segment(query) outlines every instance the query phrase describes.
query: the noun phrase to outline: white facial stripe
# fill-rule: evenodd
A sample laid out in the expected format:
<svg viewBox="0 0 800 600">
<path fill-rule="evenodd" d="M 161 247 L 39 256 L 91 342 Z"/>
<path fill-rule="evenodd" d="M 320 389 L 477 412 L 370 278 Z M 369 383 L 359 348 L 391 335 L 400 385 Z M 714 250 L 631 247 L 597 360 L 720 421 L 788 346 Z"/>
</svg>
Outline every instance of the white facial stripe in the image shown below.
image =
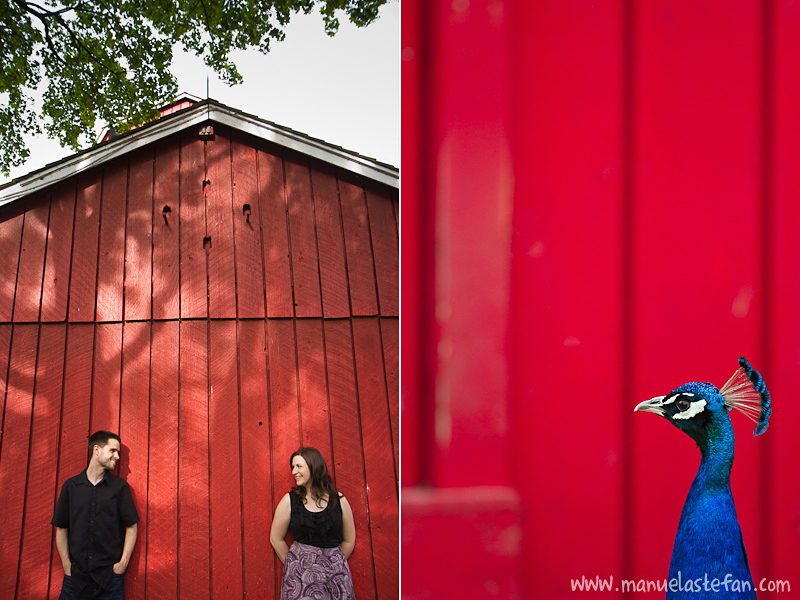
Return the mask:
<svg viewBox="0 0 800 600">
<path fill-rule="evenodd" d="M 678 398 L 683 396 L 688 398 L 696 395 L 692 393 L 680 392 L 682 393 L 677 393 L 665 398 L 665 399 L 661 404 L 661 406 L 665 406 L 674 402 Z"/>
<path fill-rule="evenodd" d="M 690 407 L 683 411 L 672 416 L 673 419 L 687 420 L 693 417 L 703 411 L 707 403 L 705 399 L 700 399 L 691 402 Z M 683 394 L 684 396 L 688 396 L 690 394 Z"/>
</svg>

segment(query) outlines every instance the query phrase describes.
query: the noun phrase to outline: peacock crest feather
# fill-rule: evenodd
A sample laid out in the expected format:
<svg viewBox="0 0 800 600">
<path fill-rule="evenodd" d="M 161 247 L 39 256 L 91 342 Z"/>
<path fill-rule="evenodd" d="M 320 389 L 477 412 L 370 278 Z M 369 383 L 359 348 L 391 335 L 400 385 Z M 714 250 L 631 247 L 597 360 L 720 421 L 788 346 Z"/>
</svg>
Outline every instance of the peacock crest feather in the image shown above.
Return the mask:
<svg viewBox="0 0 800 600">
<path fill-rule="evenodd" d="M 771 405 L 770 395 L 760 373 L 752 367 L 745 357 L 739 357 L 740 367 L 720 390 L 726 405 L 729 409 L 736 409 L 757 424 L 753 436 L 758 436 L 765 432 L 768 427 L 768 421 L 771 415 Z"/>
</svg>

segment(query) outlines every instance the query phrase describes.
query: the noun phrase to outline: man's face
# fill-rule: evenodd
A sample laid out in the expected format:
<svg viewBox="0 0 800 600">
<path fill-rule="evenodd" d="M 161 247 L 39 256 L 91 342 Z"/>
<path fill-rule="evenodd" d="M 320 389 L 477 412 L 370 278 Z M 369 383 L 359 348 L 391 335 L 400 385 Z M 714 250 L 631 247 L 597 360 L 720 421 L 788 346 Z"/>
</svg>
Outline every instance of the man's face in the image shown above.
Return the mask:
<svg viewBox="0 0 800 600">
<path fill-rule="evenodd" d="M 98 462 L 103 468 L 110 471 L 114 469 L 120 457 L 120 442 L 113 438 L 108 441 L 107 445 L 101 448 L 98 444 L 95 447 L 95 453 L 97 453 L 99 448 Z"/>
</svg>

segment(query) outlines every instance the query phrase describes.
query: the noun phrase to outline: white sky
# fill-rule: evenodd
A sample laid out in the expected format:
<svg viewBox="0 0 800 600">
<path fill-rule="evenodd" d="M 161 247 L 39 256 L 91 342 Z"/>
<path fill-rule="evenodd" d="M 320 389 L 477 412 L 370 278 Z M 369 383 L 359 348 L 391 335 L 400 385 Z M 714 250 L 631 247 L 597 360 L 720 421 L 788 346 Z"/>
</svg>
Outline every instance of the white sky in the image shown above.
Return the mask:
<svg viewBox="0 0 800 600">
<path fill-rule="evenodd" d="M 286 29 L 286 41 L 273 44 L 267 56 L 254 51 L 235 53 L 232 57 L 244 79 L 243 84 L 229 88 L 197 57 L 184 53 L 174 56 L 172 71 L 178 77 L 178 90 L 205 99 L 207 75 L 211 98 L 231 107 L 394 166 L 399 166 L 400 147 L 399 0 L 390 0 L 381 10 L 379 20 L 365 28 L 356 28 L 340 10 L 340 28 L 335 37 L 325 35 L 322 18 L 318 14 L 294 16 Z M 10 178 L 0 175 L 0 185 L 72 154 L 70 149 L 61 148 L 58 142 L 42 137 L 27 139 L 32 155 L 25 164 L 12 170 Z"/>
</svg>

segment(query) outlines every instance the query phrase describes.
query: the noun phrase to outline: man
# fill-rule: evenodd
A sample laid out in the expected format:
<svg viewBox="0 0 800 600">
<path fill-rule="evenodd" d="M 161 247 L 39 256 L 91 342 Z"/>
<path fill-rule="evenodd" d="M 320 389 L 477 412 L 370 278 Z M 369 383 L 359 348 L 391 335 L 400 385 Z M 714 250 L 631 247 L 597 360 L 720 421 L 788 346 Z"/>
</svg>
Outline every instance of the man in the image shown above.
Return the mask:
<svg viewBox="0 0 800 600">
<path fill-rule="evenodd" d="M 129 486 L 125 480 L 111 474 L 120 456 L 121 441 L 118 435 L 108 431 L 98 431 L 89 438 L 89 463 L 87 469 L 64 482 L 51 522 L 56 528 L 56 543 L 65 573 L 60 599 L 122 600 L 124 596 L 124 574 L 135 546 L 139 517 L 135 507 Z"/>
</svg>

